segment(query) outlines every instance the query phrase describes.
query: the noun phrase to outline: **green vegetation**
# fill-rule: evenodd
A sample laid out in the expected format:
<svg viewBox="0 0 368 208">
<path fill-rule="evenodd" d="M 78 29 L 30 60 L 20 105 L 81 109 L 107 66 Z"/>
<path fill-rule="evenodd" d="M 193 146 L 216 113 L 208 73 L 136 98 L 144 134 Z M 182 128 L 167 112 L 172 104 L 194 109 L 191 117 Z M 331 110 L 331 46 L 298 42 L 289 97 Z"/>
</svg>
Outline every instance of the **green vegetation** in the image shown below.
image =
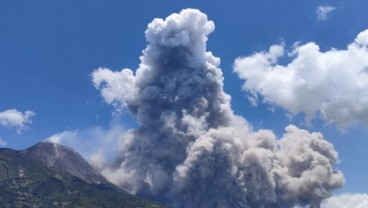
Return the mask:
<svg viewBox="0 0 368 208">
<path fill-rule="evenodd" d="M 52 166 L 49 167 L 35 157 L 29 157 L 26 151 L 17 151 L 9 149 L 0 149 L 0 205 L 5 208 L 22 207 L 35 207 L 39 208 L 43 207 L 84 208 L 159 208 L 164 207 L 158 204 L 132 195 L 105 181 L 99 184 L 86 182 L 75 176 L 66 174 L 61 176 L 59 171 L 53 170 Z"/>
</svg>

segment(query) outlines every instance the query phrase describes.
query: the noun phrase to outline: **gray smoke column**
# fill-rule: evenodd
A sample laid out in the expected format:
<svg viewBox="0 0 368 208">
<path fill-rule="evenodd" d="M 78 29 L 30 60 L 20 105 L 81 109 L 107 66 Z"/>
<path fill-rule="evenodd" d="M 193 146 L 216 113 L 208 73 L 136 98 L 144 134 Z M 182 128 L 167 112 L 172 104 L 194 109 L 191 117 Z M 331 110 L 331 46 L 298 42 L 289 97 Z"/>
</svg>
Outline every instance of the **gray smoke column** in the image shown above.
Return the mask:
<svg viewBox="0 0 368 208">
<path fill-rule="evenodd" d="M 135 74 L 130 69 L 123 69 L 120 73 L 103 68 L 95 70 L 92 75 L 95 86 L 100 91 L 106 102 L 114 105 L 118 108 L 128 109 L 140 124 L 139 128 L 129 131 L 120 142 L 121 154 L 118 160 L 118 165 L 105 167 L 102 172 L 108 179 L 133 193 L 179 207 L 187 208 L 200 207 L 208 208 L 219 207 L 273 207 L 288 208 L 298 204 L 318 207 L 321 200 L 329 196 L 331 190 L 342 186 L 344 182 L 343 174 L 332 167 L 338 160 L 338 156 L 332 144 L 326 141 L 320 133 L 310 133 L 291 125 L 287 127 L 284 135 L 279 141 L 271 131 L 265 130 L 254 132 L 245 119 L 234 114 L 230 105 L 231 97 L 223 91 L 223 75 L 219 65 L 221 60 L 206 50 L 207 37 L 214 29 L 214 23 L 208 20 L 206 15 L 195 9 L 185 9 L 178 14 L 174 13 L 165 19 L 155 19 L 149 24 L 145 33 L 148 44 L 140 58 L 141 62 Z"/>
</svg>

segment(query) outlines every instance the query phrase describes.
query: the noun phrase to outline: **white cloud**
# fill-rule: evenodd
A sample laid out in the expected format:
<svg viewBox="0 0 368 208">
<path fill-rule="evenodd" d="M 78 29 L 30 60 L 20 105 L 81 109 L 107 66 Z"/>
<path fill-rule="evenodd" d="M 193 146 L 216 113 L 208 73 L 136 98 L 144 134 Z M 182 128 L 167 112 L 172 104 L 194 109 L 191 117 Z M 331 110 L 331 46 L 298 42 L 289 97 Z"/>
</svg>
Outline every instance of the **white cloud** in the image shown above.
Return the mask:
<svg viewBox="0 0 368 208">
<path fill-rule="evenodd" d="M 112 72 L 111 70 L 104 68 L 100 68 L 95 70 L 92 74 L 92 80 L 96 89 L 100 90 L 102 96 L 107 103 L 112 104 L 116 106 L 124 107 L 126 105 L 125 102 L 134 101 L 136 93 L 136 88 L 134 87 L 135 83 L 135 78 L 132 71 L 128 69 L 124 69 L 120 72 Z"/>
<path fill-rule="evenodd" d="M 235 60 L 234 69 L 238 76 L 245 81 L 243 89 L 253 95 L 253 99 L 257 99 L 259 95 L 263 96 L 263 101 L 269 103 L 278 105 L 295 115 L 303 112 L 309 121 L 317 115 L 321 115 L 324 120 L 328 123 L 334 123 L 341 127 L 345 127 L 354 123 L 364 123 L 368 126 L 368 29 L 358 35 L 354 42 L 348 45 L 347 49 L 338 50 L 333 48 L 325 52 L 321 51 L 318 45 L 312 42 L 302 45 L 295 45 L 293 51 L 288 54 L 290 62 L 284 65 L 279 64 L 279 59 L 285 55 L 285 49 L 283 45 L 274 45 L 266 52 L 259 52 L 246 57 L 240 57 Z"/>
<path fill-rule="evenodd" d="M 5 141 L 0 138 L 0 147 L 4 147 L 7 146 L 7 142 Z"/>
<path fill-rule="evenodd" d="M 325 200 L 324 201 L 321 206 L 323 208 L 367 208 L 368 206 L 368 194 L 352 194 L 346 193 L 348 194 L 344 194 L 333 196 Z"/>
<path fill-rule="evenodd" d="M 64 142 L 68 142 L 73 141 L 74 143 L 74 140 L 77 136 L 77 132 L 75 131 L 70 131 L 69 130 L 59 133 L 57 133 L 51 136 L 46 139 L 47 140 L 51 142 L 59 144 L 63 144 Z"/>
<path fill-rule="evenodd" d="M 7 127 L 12 127 L 16 128 L 17 132 L 20 133 L 24 130 L 27 129 L 27 125 L 32 123 L 31 117 L 32 117 L 36 114 L 32 111 L 30 111 L 28 110 L 24 112 L 19 111 L 15 109 L 11 109 L 1 112 L 0 113 L 0 126 Z"/>
<path fill-rule="evenodd" d="M 328 5 L 323 5 L 322 7 L 322 5 L 318 7 L 316 11 L 317 15 L 317 21 L 325 21 L 328 17 L 328 16 L 332 11 L 336 10 L 336 8 L 332 6 Z"/>
</svg>

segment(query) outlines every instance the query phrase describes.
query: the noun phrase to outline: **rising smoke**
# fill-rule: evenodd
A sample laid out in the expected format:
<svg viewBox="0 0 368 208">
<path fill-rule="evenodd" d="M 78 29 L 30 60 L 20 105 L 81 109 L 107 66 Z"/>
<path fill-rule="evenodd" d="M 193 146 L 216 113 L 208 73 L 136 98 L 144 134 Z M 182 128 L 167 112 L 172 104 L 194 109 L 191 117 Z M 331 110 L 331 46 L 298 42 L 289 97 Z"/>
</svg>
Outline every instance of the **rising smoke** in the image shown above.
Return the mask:
<svg viewBox="0 0 368 208">
<path fill-rule="evenodd" d="M 92 75 L 94 84 L 107 102 L 119 108 L 128 109 L 140 125 L 137 129 L 132 130 L 125 135 L 120 144 L 121 152 L 117 165 L 103 168 L 102 172 L 108 179 L 134 194 L 157 200 L 176 207 L 190 208 L 197 207 L 209 208 L 218 207 L 271 207 L 288 208 L 298 204 L 318 207 L 321 200 L 329 196 L 331 190 L 342 186 L 344 182 L 343 174 L 332 167 L 338 160 L 338 156 L 332 145 L 324 139 L 320 133 L 310 133 L 291 125 L 287 127 L 284 136 L 278 140 L 270 130 L 253 131 L 245 119 L 234 114 L 230 105 L 231 97 L 223 91 L 223 76 L 219 65 L 221 60 L 206 50 L 207 37 L 214 29 L 214 23 L 208 20 L 206 15 L 195 9 L 186 9 L 177 14 L 173 14 L 165 19 L 153 19 L 145 33 L 148 44 L 140 58 L 141 62 L 135 74 L 129 69 L 123 69 L 120 73 L 103 68 L 95 70 Z"/>
</svg>

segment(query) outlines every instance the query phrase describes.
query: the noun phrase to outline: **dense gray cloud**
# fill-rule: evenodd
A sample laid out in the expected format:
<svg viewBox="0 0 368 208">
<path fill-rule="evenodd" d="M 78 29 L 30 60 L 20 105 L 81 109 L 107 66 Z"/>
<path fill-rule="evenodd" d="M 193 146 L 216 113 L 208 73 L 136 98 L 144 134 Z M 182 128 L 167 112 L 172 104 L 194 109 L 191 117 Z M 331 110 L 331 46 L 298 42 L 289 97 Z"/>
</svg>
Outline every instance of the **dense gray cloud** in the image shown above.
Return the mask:
<svg viewBox="0 0 368 208">
<path fill-rule="evenodd" d="M 246 57 L 237 58 L 234 65 L 234 70 L 244 82 L 243 89 L 253 95 L 255 101 L 260 94 L 266 102 L 278 105 L 295 115 L 299 113 L 304 113 L 307 120 L 310 120 L 319 114 L 327 123 L 334 123 L 340 127 L 345 127 L 355 123 L 360 123 L 368 125 L 368 57 L 368 29 L 358 34 L 354 42 L 349 45 L 346 50 L 332 49 L 324 52 L 320 51 L 319 46 L 313 42 L 302 45 L 296 45 L 292 53 L 289 53 L 290 62 L 284 65 L 279 64 L 279 59 L 284 56 L 285 50 L 283 45 L 275 45 L 271 46 L 268 52 L 259 52 Z"/>
<path fill-rule="evenodd" d="M 30 111 L 28 110 L 24 112 L 19 111 L 15 109 L 10 109 L 8 110 L 7 110 L 0 112 L 0 126 L 2 126 L 12 128 L 12 127 L 16 128 L 17 132 L 20 134 L 23 130 L 27 129 L 28 125 L 32 123 L 31 117 L 32 117 L 36 114 L 32 111 Z"/>
<path fill-rule="evenodd" d="M 195 9 L 186 9 L 177 14 L 173 14 L 165 19 L 155 19 L 149 24 L 145 33 L 148 44 L 140 58 L 141 62 L 135 73 L 129 69 L 124 69 L 120 72 L 114 72 L 105 68 L 96 69 L 92 75 L 94 84 L 107 103 L 113 104 L 118 108 L 128 109 L 141 125 L 137 128 L 125 133 L 119 144 L 121 153 L 115 165 L 102 168 L 103 175 L 116 184 L 132 193 L 169 204 L 180 208 L 205 207 L 278 207 L 287 208 L 299 204 L 317 207 L 322 199 L 329 197 L 330 191 L 343 185 L 344 181 L 343 174 L 332 167 L 338 160 L 338 156 L 332 145 L 324 139 L 320 133 L 310 133 L 291 125 L 287 127 L 284 135 L 279 141 L 270 130 L 254 131 L 244 118 L 234 114 L 230 105 L 231 97 L 223 91 L 223 75 L 219 65 L 221 60 L 206 50 L 207 37 L 214 29 L 214 23 L 208 20 L 206 15 Z"/>
</svg>

